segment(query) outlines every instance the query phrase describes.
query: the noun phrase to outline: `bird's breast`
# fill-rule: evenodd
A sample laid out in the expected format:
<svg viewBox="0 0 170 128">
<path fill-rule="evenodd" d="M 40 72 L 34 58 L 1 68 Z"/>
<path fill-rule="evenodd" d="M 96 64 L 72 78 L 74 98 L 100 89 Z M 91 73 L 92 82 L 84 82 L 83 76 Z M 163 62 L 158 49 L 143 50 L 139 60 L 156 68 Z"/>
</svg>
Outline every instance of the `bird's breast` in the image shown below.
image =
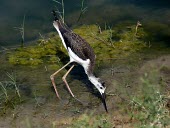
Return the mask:
<svg viewBox="0 0 170 128">
<path fill-rule="evenodd" d="M 88 59 L 84 60 L 77 56 L 71 49 L 71 48 L 68 47 L 68 53 L 70 57 L 70 62 L 76 62 L 81 65 L 82 65 L 87 75 L 87 71 L 89 67 L 90 61 L 90 59 Z"/>
</svg>

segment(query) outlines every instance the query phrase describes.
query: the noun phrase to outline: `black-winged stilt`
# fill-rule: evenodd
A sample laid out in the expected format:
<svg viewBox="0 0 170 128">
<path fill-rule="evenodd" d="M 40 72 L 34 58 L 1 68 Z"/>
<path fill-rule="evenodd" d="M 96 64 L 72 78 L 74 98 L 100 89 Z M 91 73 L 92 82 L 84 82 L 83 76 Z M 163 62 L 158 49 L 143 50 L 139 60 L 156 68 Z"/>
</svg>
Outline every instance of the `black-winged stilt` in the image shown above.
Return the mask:
<svg viewBox="0 0 170 128">
<path fill-rule="evenodd" d="M 70 64 L 70 63 L 75 62 L 81 65 L 84 69 L 86 74 L 87 74 L 88 78 L 91 82 L 97 89 L 100 92 L 102 100 L 103 103 L 106 111 L 107 111 L 107 108 L 105 100 L 105 92 L 106 86 L 105 88 L 102 82 L 100 82 L 100 79 L 95 77 L 93 73 L 93 71 L 95 64 L 95 55 L 93 50 L 87 42 L 78 35 L 76 34 L 63 23 L 57 16 L 55 12 L 56 11 L 53 11 L 54 19 L 53 25 L 56 29 L 61 39 L 63 44 L 67 51 L 70 58 L 70 61 L 66 64 L 60 69 L 51 75 L 50 77 L 56 93 L 57 96 L 60 100 L 60 97 L 56 88 L 56 85 L 54 80 L 54 76 L 63 69 Z M 67 75 L 68 75 L 73 68 L 74 67 L 74 63 L 67 72 L 62 78 L 71 95 L 77 100 L 78 100 L 74 95 L 71 90 L 66 80 Z"/>
</svg>

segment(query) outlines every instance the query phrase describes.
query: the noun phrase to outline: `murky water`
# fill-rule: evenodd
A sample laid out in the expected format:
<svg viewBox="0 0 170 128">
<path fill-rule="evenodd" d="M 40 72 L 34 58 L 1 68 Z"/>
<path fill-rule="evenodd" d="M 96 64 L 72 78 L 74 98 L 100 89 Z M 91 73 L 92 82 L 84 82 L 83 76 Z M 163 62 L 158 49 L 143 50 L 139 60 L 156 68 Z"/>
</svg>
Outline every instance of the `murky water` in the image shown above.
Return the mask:
<svg viewBox="0 0 170 128">
<path fill-rule="evenodd" d="M 77 22 L 80 13 L 81 3 L 79 0 L 65 0 L 65 20 L 69 26 L 73 27 L 84 24 L 100 24 L 103 29 L 107 23 L 107 26 L 111 26 L 122 25 L 122 26 L 135 25 L 138 20 L 142 22 L 143 27 L 158 44 L 154 45 L 152 44 L 151 49 L 147 49 L 123 59 L 104 60 L 101 64 L 96 65 L 95 72 L 99 77 L 106 82 L 108 96 L 107 99 L 108 108 L 111 112 L 111 114 L 118 110 L 122 109 L 121 106 L 126 104 L 129 97 L 135 93 L 138 88 L 139 78 L 141 78 L 145 72 L 149 71 L 154 63 L 158 69 L 164 64 L 166 70 L 162 77 L 167 82 L 169 87 L 169 53 L 168 46 L 169 48 L 170 27 L 170 8 L 166 1 L 150 1 L 141 0 L 137 1 L 133 0 L 89 0 L 84 3 L 88 8 L 86 13 L 82 16 L 81 20 Z M 97 114 L 106 112 L 105 111 L 98 95 L 92 87 L 88 80 L 81 66 L 76 66 L 67 78 L 69 85 L 76 97 L 81 100 L 83 104 L 81 104 L 72 98 L 62 80 L 62 77 L 68 69 L 64 70 L 55 78 L 58 91 L 62 99 L 61 101 L 57 99 L 49 76 L 57 70 L 50 65 L 44 63 L 44 64 L 37 67 L 14 65 L 9 64 L 8 59 L 8 52 L 14 52 L 9 50 L 0 53 L 0 82 L 8 82 L 12 80 L 8 77 L 8 73 L 12 75 L 16 79 L 16 83 L 18 87 L 21 98 L 19 98 L 15 88 L 12 84 L 8 83 L 5 86 L 7 90 L 8 99 L 5 102 L 5 94 L 1 85 L 0 88 L 0 128 L 15 127 L 27 128 L 36 127 L 45 128 L 54 127 L 56 123 L 62 125 L 58 127 L 66 127 L 70 119 L 88 111 L 96 111 Z M 25 23 L 25 37 L 26 43 L 40 37 L 39 33 L 43 34 L 53 31 L 51 11 L 56 6 L 60 6 L 52 1 L 40 0 L 32 1 L 34 0 L 26 1 L 18 0 L 17 2 L 12 0 L 7 1 L 1 0 L 0 3 L 0 12 L 1 16 L 0 23 L 0 46 L 12 45 L 17 44 L 20 40 L 20 33 L 12 27 L 20 27 L 24 14 L 26 18 Z M 146 65 L 144 64 L 149 61 L 150 65 Z"/>
<path fill-rule="evenodd" d="M 147 1 L 148 0 L 142 0 L 138 1 L 132 0 L 124 1 L 126 0 L 89 0 L 85 1 L 84 7 L 88 7 L 86 12 L 81 18 L 81 20 L 77 23 L 78 18 L 80 14 L 81 5 L 81 1 L 77 0 L 68 1 L 70 0 L 65 0 L 65 20 L 68 24 L 73 26 L 81 24 L 102 24 L 103 28 L 105 23 L 111 25 L 109 26 L 114 26 L 120 23 L 131 23 L 135 24 L 138 20 L 141 21 L 147 30 L 152 32 L 155 37 L 159 35 L 158 40 L 169 40 L 169 36 L 170 30 L 168 29 L 170 24 L 170 8 L 168 2 L 164 0 L 164 1 L 159 0 L 155 2 L 155 1 L 151 0 Z M 14 29 L 14 27 L 21 27 L 24 15 L 25 15 L 25 42 L 27 42 L 40 37 L 39 33 L 44 34 L 48 32 L 53 31 L 51 10 L 58 8 L 60 11 L 62 6 L 51 0 L 38 0 L 34 1 L 32 0 L 26 1 L 19 0 L 15 1 L 11 0 L 5 1 L 7 0 L 1 0 L 0 3 L 1 8 L 0 9 L 0 40 L 0 45 L 3 46 L 15 44 L 18 44 L 21 40 L 20 32 Z"/>
<path fill-rule="evenodd" d="M 61 78 L 67 70 L 63 70 L 56 78 L 56 85 L 62 100 L 58 100 L 56 96 L 49 77 L 56 69 L 50 69 L 48 65 L 44 65 L 37 67 L 16 66 L 10 65 L 1 55 L 1 60 L 5 60 L 0 62 L 1 67 L 0 74 L 1 74 L 0 81 L 8 81 L 11 79 L 7 76 L 7 72 L 14 75 L 16 79 L 17 86 L 19 87 L 21 97 L 21 101 L 17 101 L 17 95 L 14 87 L 7 86 L 9 98 L 13 104 L 11 107 L 7 105 L 9 102 L 4 106 L 4 94 L 1 89 L 1 101 L 0 108 L 1 106 L 0 115 L 0 127 L 4 128 L 11 127 L 22 127 L 20 128 L 29 127 L 39 127 L 44 128 L 51 127 L 55 124 L 59 127 L 66 127 L 70 119 L 79 115 L 87 111 L 96 111 L 96 114 L 104 113 L 104 109 L 99 98 L 97 96 L 92 89 L 82 68 L 77 65 L 75 68 L 67 78 L 67 80 L 72 90 L 75 95 L 84 104 L 81 104 L 72 98 L 64 84 Z M 139 79 L 143 74 L 151 69 L 154 63 L 156 67 L 161 67 L 162 63 L 168 69 L 169 69 L 169 56 L 164 56 L 159 58 L 159 56 L 164 55 L 168 55 L 169 51 L 157 51 L 152 49 L 153 51 L 149 50 L 142 53 L 132 55 L 131 58 L 108 60 L 106 62 L 96 66 L 95 72 L 100 78 L 106 82 L 108 95 L 107 99 L 107 103 L 110 114 L 114 111 L 120 110 L 121 106 L 127 103 L 129 97 L 135 94 L 139 87 L 138 85 Z M 169 70 L 165 73 L 166 77 L 162 75 L 162 78 L 169 80 Z M 150 62 L 145 65 L 149 60 Z"/>
</svg>

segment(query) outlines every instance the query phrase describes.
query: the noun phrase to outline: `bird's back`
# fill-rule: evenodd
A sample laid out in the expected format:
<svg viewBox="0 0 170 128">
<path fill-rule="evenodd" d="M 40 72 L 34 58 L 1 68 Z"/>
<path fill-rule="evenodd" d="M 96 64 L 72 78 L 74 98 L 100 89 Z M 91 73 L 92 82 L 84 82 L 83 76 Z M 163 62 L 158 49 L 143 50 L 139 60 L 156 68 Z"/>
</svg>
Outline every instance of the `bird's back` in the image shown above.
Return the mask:
<svg viewBox="0 0 170 128">
<path fill-rule="evenodd" d="M 64 25 L 64 24 L 57 20 L 58 21 L 53 21 L 56 22 L 58 28 L 62 36 L 62 37 L 59 38 L 63 38 L 64 42 L 65 45 L 67 50 L 70 48 L 72 51 L 74 53 L 80 58 L 85 61 L 88 59 L 90 60 L 90 65 L 89 63 L 88 72 L 87 70 L 88 74 L 94 73 L 93 72 L 93 71 L 95 63 L 95 55 L 93 50 L 89 44 L 82 38 L 71 30 Z"/>
</svg>

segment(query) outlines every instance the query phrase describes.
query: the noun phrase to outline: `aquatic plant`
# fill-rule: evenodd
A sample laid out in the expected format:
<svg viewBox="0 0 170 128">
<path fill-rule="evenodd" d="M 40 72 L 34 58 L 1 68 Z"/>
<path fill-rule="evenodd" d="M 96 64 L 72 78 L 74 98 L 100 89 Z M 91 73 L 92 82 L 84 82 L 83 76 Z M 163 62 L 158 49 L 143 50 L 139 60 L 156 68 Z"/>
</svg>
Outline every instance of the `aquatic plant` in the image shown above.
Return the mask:
<svg viewBox="0 0 170 128">
<path fill-rule="evenodd" d="M 0 108 L 1 108 L 0 114 L 2 114 L 6 113 L 6 110 L 10 108 L 15 108 L 16 105 L 21 103 L 22 102 L 21 97 L 21 96 L 18 84 L 16 82 L 16 77 L 12 72 L 11 74 L 7 72 L 6 74 L 9 80 L 5 81 L 1 81 L 0 83 L 1 89 L 0 93 L 2 91 L 3 94 L 1 96 Z M 14 92 L 15 90 L 15 94 Z"/>
<path fill-rule="evenodd" d="M 41 106 L 38 100 L 37 101 L 37 97 L 36 90 L 34 92 L 34 98 L 36 102 L 35 105 L 35 107 L 40 107 Z"/>
<path fill-rule="evenodd" d="M 8 95 L 8 94 L 6 87 L 8 85 L 1 82 L 0 83 L 2 90 L 2 91 L 5 95 L 5 101 L 7 101 L 9 96 Z M 1 101 L 2 101 L 2 100 L 1 99 Z"/>
<path fill-rule="evenodd" d="M 84 7 L 84 0 L 82 0 L 81 3 L 81 7 L 80 14 L 78 18 L 77 22 L 79 22 L 84 13 L 87 11 L 87 7 Z"/>
<path fill-rule="evenodd" d="M 60 2 L 56 0 L 52 0 L 58 4 L 60 4 L 62 7 L 62 12 L 60 12 L 57 8 L 57 13 L 59 14 L 60 18 L 60 20 L 61 18 L 64 24 L 65 16 L 65 11 L 64 4 L 64 0 L 60 0 L 62 1 Z"/>
<path fill-rule="evenodd" d="M 83 114 L 77 119 L 72 121 L 72 123 L 70 127 L 67 128 L 110 128 L 114 126 L 111 122 L 110 118 L 109 117 L 109 116 L 103 114 L 102 116 L 102 114 L 97 116 L 92 113 L 90 114 Z"/>
<path fill-rule="evenodd" d="M 91 25 L 87 26 L 85 25 L 75 29 L 73 31 L 81 36 L 90 43 L 90 44 L 94 49 L 95 53 L 97 56 L 97 63 L 101 61 L 108 59 L 115 58 L 123 58 L 127 57 L 136 52 L 146 47 L 146 45 L 143 40 L 143 36 L 144 38 L 146 34 L 143 28 L 138 29 L 138 33 L 137 31 L 136 36 L 134 36 L 135 32 L 135 25 L 128 28 L 129 29 L 122 30 L 122 32 L 118 32 L 121 31 L 110 27 L 108 28 L 110 29 L 103 30 L 102 33 L 99 33 L 99 27 L 96 25 Z M 16 65 L 18 64 L 25 65 L 36 66 L 40 64 L 56 64 L 60 65 L 67 58 L 65 49 L 63 47 L 61 42 L 58 37 L 59 36 L 53 36 L 49 38 L 45 39 L 41 37 L 37 42 L 39 45 L 30 46 L 23 49 L 18 49 L 13 53 L 9 55 L 9 62 Z"/>
<path fill-rule="evenodd" d="M 15 89 L 16 92 L 19 98 L 21 98 L 20 91 L 19 93 L 19 88 L 16 82 L 16 76 L 15 78 L 14 74 L 11 74 L 7 72 L 7 76 L 10 78 L 10 82 L 9 80 L 10 84 L 14 85 Z"/>
<path fill-rule="evenodd" d="M 66 58 L 65 52 L 63 46 L 62 46 L 59 44 L 56 43 L 61 42 L 57 40 L 59 39 L 55 37 L 52 39 L 48 39 L 44 44 L 44 40 L 45 39 L 40 39 L 37 41 L 39 45 L 31 46 L 27 47 L 23 49 L 16 49 L 15 53 L 9 54 L 9 61 L 11 64 L 18 65 L 25 65 L 36 66 L 40 64 L 46 63 L 51 64 L 61 64 L 60 59 Z M 42 40 L 43 40 L 43 46 L 42 44 Z M 57 54 L 58 56 L 55 55 Z"/>
<path fill-rule="evenodd" d="M 168 94 L 163 94 L 161 91 L 161 85 L 155 83 L 154 74 L 149 74 L 145 73 L 145 76 L 141 78 L 142 83 L 141 92 L 138 93 L 138 95 L 132 97 L 131 100 L 130 104 L 131 106 L 131 111 L 130 115 L 131 115 L 133 120 L 136 120 L 135 126 L 138 128 L 156 128 L 165 127 L 170 125 L 169 121 L 170 119 L 169 113 L 170 115 L 170 113 L 167 107 L 166 106 L 167 102 L 170 97 L 169 98 Z M 149 75 L 151 76 L 148 76 Z"/>
<path fill-rule="evenodd" d="M 25 47 L 24 46 L 25 40 L 25 14 L 23 20 L 23 21 L 21 25 L 21 27 L 14 27 L 16 30 L 20 32 L 21 36 L 21 48 Z"/>
</svg>

